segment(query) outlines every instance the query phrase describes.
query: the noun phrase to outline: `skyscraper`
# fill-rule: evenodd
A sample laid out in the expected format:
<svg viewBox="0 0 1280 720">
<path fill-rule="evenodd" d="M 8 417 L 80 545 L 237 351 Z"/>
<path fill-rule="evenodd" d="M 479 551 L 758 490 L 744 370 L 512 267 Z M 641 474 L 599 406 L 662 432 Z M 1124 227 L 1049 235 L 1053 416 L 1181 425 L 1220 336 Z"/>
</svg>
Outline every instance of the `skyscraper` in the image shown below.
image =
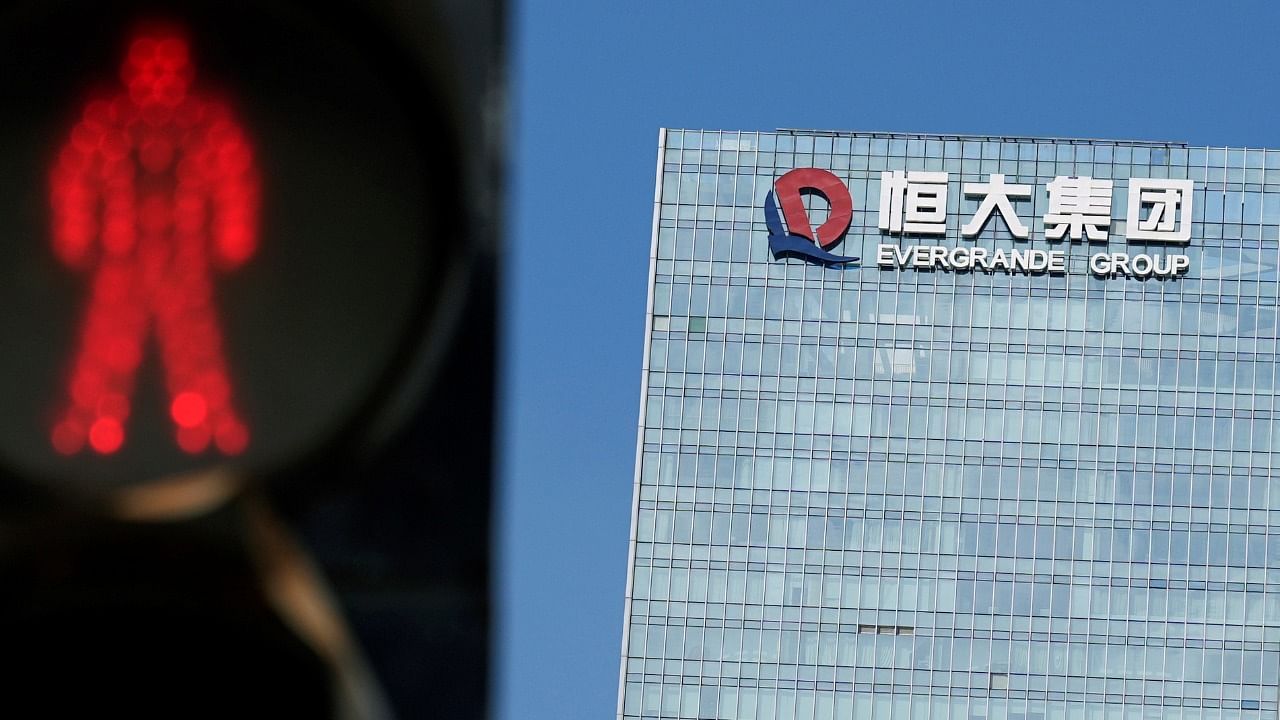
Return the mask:
<svg viewBox="0 0 1280 720">
<path fill-rule="evenodd" d="M 1280 152 L 1153 142 L 782 130 L 771 133 L 670 130 L 661 132 L 618 717 L 821 720 L 1158 718 L 1232 720 L 1276 717 L 1280 664 L 1280 453 L 1276 369 L 1280 251 Z"/>
</svg>

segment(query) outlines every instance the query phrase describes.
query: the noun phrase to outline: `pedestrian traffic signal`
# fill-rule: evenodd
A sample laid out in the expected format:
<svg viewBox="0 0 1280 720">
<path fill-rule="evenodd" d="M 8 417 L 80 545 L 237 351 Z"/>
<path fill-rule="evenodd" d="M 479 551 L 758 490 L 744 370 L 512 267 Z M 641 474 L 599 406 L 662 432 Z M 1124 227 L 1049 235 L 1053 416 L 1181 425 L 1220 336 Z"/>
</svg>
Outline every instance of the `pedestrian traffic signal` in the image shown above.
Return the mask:
<svg viewBox="0 0 1280 720">
<path fill-rule="evenodd" d="M 377 45 L 358 20 L 341 29 L 333 18 L 277 4 L 235 9 L 198 3 L 183 11 L 157 14 L 66 4 L 8 26 L 0 54 L 7 66 L 33 69 L 0 77 L 0 87 L 11 100 L 0 110 L 4 232 L 0 241 L 0 360 L 0 463 L 20 481 L 86 493 L 193 471 L 228 460 L 252 474 L 275 471 L 360 433 L 400 390 L 442 307 L 449 265 L 469 252 L 461 218 L 467 213 L 444 96 L 418 60 Z"/>
<path fill-rule="evenodd" d="M 120 709 L 132 716 L 481 717 L 485 708 L 498 154 L 502 32 L 500 3 L 363 3 L 83 2 L 20 3 L 0 13 L 0 198 L 0 584 L 0 653 L 10 668 L 0 709 L 37 700 L 43 716 Z"/>
<path fill-rule="evenodd" d="M 241 455 L 249 443 L 249 430 L 232 406 L 233 391 L 224 354 L 220 319 L 212 299 L 214 270 L 235 268 L 249 259 L 257 245 L 259 181 L 246 135 L 227 106 L 190 90 L 194 70 L 186 38 L 174 31 L 151 31 L 132 36 L 119 73 L 126 86 L 118 95 L 91 100 L 58 155 L 51 173 L 52 247 L 64 265 L 87 272 L 90 294 L 82 318 L 68 386 L 68 406 L 54 426 L 51 438 L 55 452 L 72 456 L 87 445 L 93 452 L 109 456 L 124 447 L 136 375 L 147 339 L 153 333 L 159 347 L 168 407 L 178 446 L 189 455 L 203 452 L 212 445 L 225 456 Z"/>
</svg>

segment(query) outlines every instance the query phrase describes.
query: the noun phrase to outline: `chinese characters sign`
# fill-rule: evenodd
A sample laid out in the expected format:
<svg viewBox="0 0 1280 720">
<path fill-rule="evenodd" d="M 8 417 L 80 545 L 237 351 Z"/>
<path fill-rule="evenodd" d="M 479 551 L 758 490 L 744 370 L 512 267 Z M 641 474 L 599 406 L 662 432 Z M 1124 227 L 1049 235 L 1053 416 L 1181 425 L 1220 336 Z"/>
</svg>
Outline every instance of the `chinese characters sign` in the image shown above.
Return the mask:
<svg viewBox="0 0 1280 720">
<path fill-rule="evenodd" d="M 888 171 L 881 174 L 878 228 L 891 233 L 945 234 L 949 172 Z M 1050 209 L 1043 217 L 1047 240 L 1063 240 L 1068 234 L 1072 241 L 1106 242 L 1108 238 L 1112 217 L 1113 182 L 1085 176 L 1058 176 L 1046 185 Z M 1132 178 L 1129 183 L 1125 239 L 1155 242 L 1188 243 L 1190 238 L 1193 186 L 1192 180 L 1176 180 Z M 965 183 L 962 188 L 966 197 L 982 197 L 981 205 L 961 229 L 964 237 L 975 237 L 995 213 L 1000 214 L 1014 237 L 1024 240 L 1030 239 L 1030 230 L 1014 209 L 1012 199 L 1029 199 L 1033 193 L 1031 185 L 1007 184 L 1003 174 L 991 174 L 987 183 Z"/>
<path fill-rule="evenodd" d="M 1066 252 L 1035 249 L 1011 250 L 921 245 L 902 247 L 882 243 L 877 250 L 877 266 L 891 268 L 1006 271 L 1061 274 L 1066 272 Z M 1112 222 L 1113 181 L 1083 176 L 1058 176 L 1047 184 L 1048 210 L 1043 217 L 1046 240 L 1100 243 L 1108 241 Z M 945 235 L 949 172 L 888 171 L 881 174 L 878 228 L 885 232 Z M 1191 180 L 1133 178 L 1129 181 L 1125 239 L 1131 241 L 1186 244 L 1190 242 L 1194 188 Z M 991 174 L 986 183 L 965 183 L 962 188 L 966 197 L 982 198 L 977 210 L 960 229 L 964 238 L 976 237 L 995 214 L 1000 214 L 1014 239 L 1030 240 L 1031 230 L 1018 214 L 1013 201 L 1030 199 L 1033 190 L 1030 185 L 1007 183 L 1003 174 Z M 1187 255 L 1139 254 L 1098 252 L 1089 257 L 1089 272 L 1103 277 L 1117 276 L 1171 278 L 1184 274 L 1191 264 Z"/>
</svg>

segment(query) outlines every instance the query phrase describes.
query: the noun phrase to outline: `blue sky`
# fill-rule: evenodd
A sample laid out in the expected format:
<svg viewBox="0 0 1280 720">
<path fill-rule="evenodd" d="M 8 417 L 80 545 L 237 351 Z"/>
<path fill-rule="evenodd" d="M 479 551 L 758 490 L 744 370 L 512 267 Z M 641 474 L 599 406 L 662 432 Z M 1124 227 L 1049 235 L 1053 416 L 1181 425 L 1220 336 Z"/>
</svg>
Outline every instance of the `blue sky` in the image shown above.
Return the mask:
<svg viewBox="0 0 1280 720">
<path fill-rule="evenodd" d="M 636 433 L 657 137 L 660 126 L 759 131 L 778 127 L 1173 140 L 1202 144 L 1280 148 L 1280 42 L 1280 6 L 1269 3 L 1003 3 L 805 3 L 802 9 L 775 2 L 579 2 L 540 0 L 512 6 L 511 132 L 498 527 L 499 624 L 495 629 L 497 716 L 503 720 L 605 718 L 615 713 Z"/>
</svg>

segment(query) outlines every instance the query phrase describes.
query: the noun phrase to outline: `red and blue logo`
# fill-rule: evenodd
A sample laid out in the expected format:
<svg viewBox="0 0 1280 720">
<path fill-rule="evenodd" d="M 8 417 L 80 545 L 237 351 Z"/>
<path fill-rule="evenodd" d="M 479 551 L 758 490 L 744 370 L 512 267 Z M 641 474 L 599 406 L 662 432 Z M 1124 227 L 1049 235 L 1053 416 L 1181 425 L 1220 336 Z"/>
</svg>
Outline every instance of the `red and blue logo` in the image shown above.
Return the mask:
<svg viewBox="0 0 1280 720">
<path fill-rule="evenodd" d="M 774 258 L 795 257 L 814 263 L 833 266 L 857 263 L 861 258 L 832 254 L 829 250 L 840 244 L 850 226 L 853 212 L 851 195 L 843 182 L 831 172 L 816 168 L 796 168 L 779 177 L 765 199 L 765 220 L 769 235 L 769 246 Z M 817 195 L 825 199 L 830 206 L 827 218 L 817 230 L 813 228 L 804 204 L 804 196 L 808 194 Z"/>
</svg>

